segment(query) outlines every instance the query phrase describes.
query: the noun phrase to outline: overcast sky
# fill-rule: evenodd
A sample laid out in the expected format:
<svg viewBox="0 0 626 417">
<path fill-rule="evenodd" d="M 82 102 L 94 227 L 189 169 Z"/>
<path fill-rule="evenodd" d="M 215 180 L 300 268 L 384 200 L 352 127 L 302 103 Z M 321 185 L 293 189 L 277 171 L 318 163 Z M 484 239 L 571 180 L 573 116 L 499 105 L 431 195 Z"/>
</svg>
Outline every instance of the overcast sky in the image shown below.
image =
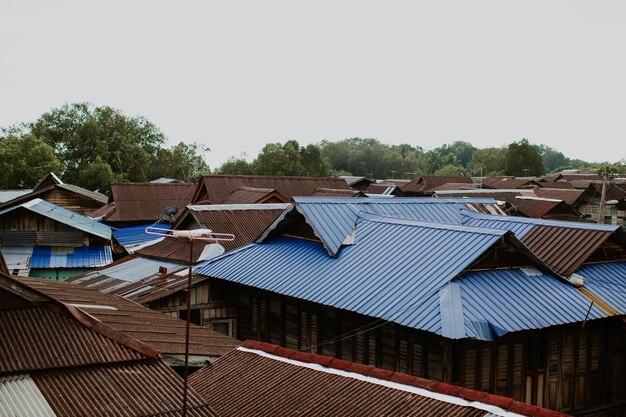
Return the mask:
<svg viewBox="0 0 626 417">
<path fill-rule="evenodd" d="M 626 159 L 626 0 L 573 1 L 440 1 L 208 1 L 53 1 L 1 0 L 0 5 L 0 126 L 34 120 L 42 113 L 68 102 L 86 101 L 115 107 L 129 115 L 142 115 L 162 129 L 172 143 L 180 141 L 205 143 L 212 149 L 205 158 L 213 168 L 232 155 L 254 157 L 265 143 L 295 139 L 305 143 L 356 137 L 375 137 L 386 143 L 408 143 L 430 149 L 455 140 L 466 140 L 479 147 L 503 145 L 522 138 L 557 148 L 570 157 L 594 161 Z"/>
</svg>

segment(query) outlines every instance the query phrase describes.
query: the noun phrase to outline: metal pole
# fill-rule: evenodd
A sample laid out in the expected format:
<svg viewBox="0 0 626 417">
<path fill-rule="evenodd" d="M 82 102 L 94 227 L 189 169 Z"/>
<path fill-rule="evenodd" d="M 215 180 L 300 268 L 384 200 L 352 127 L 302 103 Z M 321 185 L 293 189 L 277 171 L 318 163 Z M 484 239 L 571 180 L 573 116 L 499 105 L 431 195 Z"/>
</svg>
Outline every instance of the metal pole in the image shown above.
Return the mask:
<svg viewBox="0 0 626 417">
<path fill-rule="evenodd" d="M 185 347 L 184 368 L 184 377 L 183 398 L 182 417 L 187 417 L 187 403 L 188 381 L 188 367 L 189 349 L 190 327 L 191 296 L 192 286 L 192 273 L 193 251 L 193 243 L 194 239 L 190 236 L 189 264 L 187 292 L 186 319 Z"/>
<path fill-rule="evenodd" d="M 607 180 L 606 182 L 607 177 L 606 168 L 604 173 L 603 171 L 603 178 L 601 195 L 600 206 L 599 204 L 598 215 L 597 224 L 604 224 L 604 211 L 606 195 L 606 186 Z"/>
</svg>

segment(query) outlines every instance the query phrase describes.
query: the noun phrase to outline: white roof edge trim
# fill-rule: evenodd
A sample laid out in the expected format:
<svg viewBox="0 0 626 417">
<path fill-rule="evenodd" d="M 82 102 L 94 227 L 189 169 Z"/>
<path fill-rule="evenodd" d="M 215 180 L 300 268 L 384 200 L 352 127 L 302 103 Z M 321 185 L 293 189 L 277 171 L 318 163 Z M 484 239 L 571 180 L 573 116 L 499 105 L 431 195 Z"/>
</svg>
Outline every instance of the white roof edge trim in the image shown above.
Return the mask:
<svg viewBox="0 0 626 417">
<path fill-rule="evenodd" d="M 247 348 L 240 346 L 237 350 L 261 356 L 266 358 L 317 371 L 371 383 L 382 386 L 411 393 L 425 397 L 452 404 L 476 408 L 497 416 L 506 417 L 523 417 L 522 415 L 508 411 L 496 406 L 474 401 L 469 401 L 461 398 L 435 392 L 420 388 L 367 376 L 357 373 L 339 370 L 334 368 L 330 368 L 317 364 L 302 362 L 270 354 L 266 352 Z"/>
<path fill-rule="evenodd" d="M 208 205 L 188 205 L 187 208 L 191 211 L 223 211 L 246 210 L 283 210 L 289 207 L 290 203 L 272 203 L 270 204 L 230 204 Z"/>
<path fill-rule="evenodd" d="M 106 305 L 87 304 L 69 303 L 68 304 L 68 305 L 79 308 L 99 309 L 102 310 L 118 310 L 115 307 Z"/>
</svg>

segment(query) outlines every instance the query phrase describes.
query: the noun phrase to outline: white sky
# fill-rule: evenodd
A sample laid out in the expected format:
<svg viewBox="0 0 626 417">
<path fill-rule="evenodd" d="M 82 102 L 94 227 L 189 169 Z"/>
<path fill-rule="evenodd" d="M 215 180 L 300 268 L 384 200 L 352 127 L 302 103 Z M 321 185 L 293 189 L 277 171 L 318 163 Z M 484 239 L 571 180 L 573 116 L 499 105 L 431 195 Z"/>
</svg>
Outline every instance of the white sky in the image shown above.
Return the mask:
<svg viewBox="0 0 626 417">
<path fill-rule="evenodd" d="M 479 147 L 502 145 L 521 138 L 555 147 L 570 157 L 594 161 L 626 159 L 626 1 L 616 0 L 576 1 L 466 1 L 270 1 L 51 1 L 1 0 L 0 5 L 0 126 L 34 120 L 42 113 L 68 102 L 86 101 L 115 107 L 130 115 L 142 115 L 161 128 L 173 143 L 181 140 L 206 144 L 212 149 L 205 157 L 213 168 L 232 155 L 253 158 L 265 143 L 295 139 L 305 143 L 353 137 L 375 137 L 386 143 L 409 143 L 429 149 L 456 140 L 467 140 Z"/>
</svg>

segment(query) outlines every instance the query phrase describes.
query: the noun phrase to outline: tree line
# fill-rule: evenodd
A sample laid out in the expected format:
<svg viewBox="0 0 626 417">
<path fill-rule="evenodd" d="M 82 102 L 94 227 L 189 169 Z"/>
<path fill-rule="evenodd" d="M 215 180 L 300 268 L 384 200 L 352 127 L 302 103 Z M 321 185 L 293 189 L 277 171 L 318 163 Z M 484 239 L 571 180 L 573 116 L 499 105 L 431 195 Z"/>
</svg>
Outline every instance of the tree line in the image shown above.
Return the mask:
<svg viewBox="0 0 626 417">
<path fill-rule="evenodd" d="M 142 182 L 161 177 L 173 178 L 184 181 L 195 181 L 201 174 L 211 172 L 202 154 L 209 150 L 199 144 L 182 142 L 170 147 L 165 146 L 167 139 L 159 127 L 142 117 L 130 117 L 109 106 L 97 106 L 87 103 L 73 103 L 56 108 L 43 114 L 35 121 L 6 127 L 0 130 L 0 189 L 31 187 L 48 172 L 59 173 L 64 181 L 92 190 L 107 192 L 111 182 Z M 296 140 L 266 144 L 251 163 L 241 157 L 232 157 L 214 170 L 215 173 L 232 174 L 324 176 L 354 175 L 375 178 L 411 178 L 423 175 L 496 175 L 537 176 L 570 168 L 576 169 L 597 168 L 597 164 L 568 158 L 559 151 L 544 145 L 536 145 L 522 139 L 501 147 L 477 148 L 467 141 L 456 141 L 428 151 L 415 144 L 387 145 L 374 138 L 350 138 L 338 141 L 322 141 L 316 144 L 302 145 Z M 623 173 L 625 166 L 623 162 L 614 166 Z"/>
</svg>

